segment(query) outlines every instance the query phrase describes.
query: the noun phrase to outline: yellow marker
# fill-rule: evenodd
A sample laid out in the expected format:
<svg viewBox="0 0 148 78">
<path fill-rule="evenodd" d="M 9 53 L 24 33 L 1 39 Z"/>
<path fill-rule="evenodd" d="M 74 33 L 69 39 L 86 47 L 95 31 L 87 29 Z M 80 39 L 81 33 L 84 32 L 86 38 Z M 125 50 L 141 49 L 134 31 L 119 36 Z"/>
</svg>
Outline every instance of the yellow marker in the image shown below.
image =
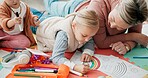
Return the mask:
<svg viewBox="0 0 148 78">
<path fill-rule="evenodd" d="M 142 78 L 148 78 L 148 74 L 147 74 Z"/>
<path fill-rule="evenodd" d="M 72 70 L 70 70 L 70 72 L 79 76 L 83 76 L 83 74 L 79 72 Z"/>
<path fill-rule="evenodd" d="M 97 78 L 107 78 L 104 76 L 100 76 Z"/>
<path fill-rule="evenodd" d="M 110 76 L 106 76 L 106 78 L 113 78 Z"/>
<path fill-rule="evenodd" d="M 0 62 L 2 62 L 2 58 L 0 58 Z"/>
</svg>

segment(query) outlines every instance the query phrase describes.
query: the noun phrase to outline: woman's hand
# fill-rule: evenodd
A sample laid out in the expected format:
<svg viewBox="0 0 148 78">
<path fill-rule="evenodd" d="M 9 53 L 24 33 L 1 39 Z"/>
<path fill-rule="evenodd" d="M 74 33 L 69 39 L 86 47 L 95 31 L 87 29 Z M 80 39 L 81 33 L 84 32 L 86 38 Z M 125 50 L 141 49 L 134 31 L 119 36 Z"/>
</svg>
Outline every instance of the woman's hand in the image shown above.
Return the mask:
<svg viewBox="0 0 148 78">
<path fill-rule="evenodd" d="M 109 46 L 113 48 L 111 49 L 114 50 L 120 54 L 125 54 L 129 51 L 125 48 L 127 47 L 123 44 L 125 43 L 119 42 L 117 42 L 112 44 Z"/>
<path fill-rule="evenodd" d="M 90 62 L 92 58 L 89 54 L 83 53 L 81 57 L 81 61 L 84 62 Z"/>
</svg>

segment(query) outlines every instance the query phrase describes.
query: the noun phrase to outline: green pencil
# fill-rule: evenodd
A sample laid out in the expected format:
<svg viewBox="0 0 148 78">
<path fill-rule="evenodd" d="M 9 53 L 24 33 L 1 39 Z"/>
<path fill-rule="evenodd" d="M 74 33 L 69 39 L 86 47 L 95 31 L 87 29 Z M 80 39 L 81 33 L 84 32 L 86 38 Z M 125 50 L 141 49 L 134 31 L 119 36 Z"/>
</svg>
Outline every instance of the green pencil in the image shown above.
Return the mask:
<svg viewBox="0 0 148 78">
<path fill-rule="evenodd" d="M 40 78 L 42 77 L 38 76 L 27 74 L 22 74 L 14 73 L 14 76 L 20 76 L 27 77 L 36 78 Z"/>
</svg>

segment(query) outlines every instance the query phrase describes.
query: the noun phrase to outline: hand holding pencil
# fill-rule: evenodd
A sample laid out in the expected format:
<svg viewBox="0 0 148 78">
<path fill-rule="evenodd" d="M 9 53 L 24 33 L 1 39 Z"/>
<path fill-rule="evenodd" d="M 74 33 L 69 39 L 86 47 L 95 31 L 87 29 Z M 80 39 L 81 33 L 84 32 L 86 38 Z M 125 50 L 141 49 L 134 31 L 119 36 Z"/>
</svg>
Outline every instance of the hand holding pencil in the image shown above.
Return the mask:
<svg viewBox="0 0 148 78">
<path fill-rule="evenodd" d="M 41 21 L 39 21 L 37 16 L 35 16 L 34 19 L 34 24 L 37 26 L 39 26 L 40 22 Z"/>
<path fill-rule="evenodd" d="M 39 20 L 43 15 L 45 12 L 44 10 L 39 16 L 40 17 L 35 16 L 37 17 L 34 17 L 34 22 L 36 26 L 39 26 L 40 22 Z"/>
<path fill-rule="evenodd" d="M 83 74 L 88 73 L 86 72 L 90 71 L 90 66 L 88 65 L 77 64 L 74 66 L 74 70 Z"/>
<path fill-rule="evenodd" d="M 20 32 L 21 31 L 23 31 L 23 27 L 19 24 L 21 24 L 21 16 L 20 18 L 18 12 L 16 12 L 16 18 L 17 16 L 16 21 L 19 25 Z"/>
</svg>

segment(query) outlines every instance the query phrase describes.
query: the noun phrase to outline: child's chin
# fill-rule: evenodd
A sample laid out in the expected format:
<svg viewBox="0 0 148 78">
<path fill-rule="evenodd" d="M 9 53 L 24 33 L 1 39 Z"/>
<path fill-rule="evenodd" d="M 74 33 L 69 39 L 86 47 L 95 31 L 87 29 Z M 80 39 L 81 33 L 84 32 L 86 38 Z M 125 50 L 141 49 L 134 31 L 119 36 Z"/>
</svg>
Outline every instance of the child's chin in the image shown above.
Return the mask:
<svg viewBox="0 0 148 78">
<path fill-rule="evenodd" d="M 85 42 L 79 42 L 79 44 L 83 44 Z"/>
<path fill-rule="evenodd" d="M 17 9 L 19 7 L 15 5 L 14 5 L 11 7 Z"/>
</svg>

